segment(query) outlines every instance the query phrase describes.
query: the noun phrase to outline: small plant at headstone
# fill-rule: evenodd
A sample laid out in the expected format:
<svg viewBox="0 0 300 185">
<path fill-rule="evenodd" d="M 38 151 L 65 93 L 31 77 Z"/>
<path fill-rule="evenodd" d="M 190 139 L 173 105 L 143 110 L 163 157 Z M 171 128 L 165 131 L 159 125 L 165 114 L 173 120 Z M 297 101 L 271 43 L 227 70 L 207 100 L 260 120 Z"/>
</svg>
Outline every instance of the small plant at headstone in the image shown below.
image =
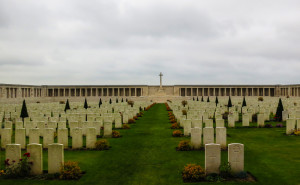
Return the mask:
<svg viewBox="0 0 300 185">
<path fill-rule="evenodd" d="M 65 163 L 61 166 L 60 170 L 60 174 L 59 178 L 63 180 L 75 180 L 80 179 L 81 175 L 82 177 L 82 172 L 78 164 L 78 162 L 70 161 L 66 161 L 68 162 L 63 162 Z"/>
<path fill-rule="evenodd" d="M 238 173 L 234 176 L 237 178 L 241 179 L 245 179 L 249 176 L 248 175 L 246 171 L 242 171 Z"/>
<path fill-rule="evenodd" d="M 300 136 L 300 129 L 296 130 L 292 133 L 296 136 Z"/>
<path fill-rule="evenodd" d="M 267 128 L 273 128 L 272 124 L 265 124 L 264 127 Z"/>
<path fill-rule="evenodd" d="M 187 105 L 187 101 L 185 100 L 184 100 L 181 102 L 184 107 Z"/>
<path fill-rule="evenodd" d="M 127 102 L 129 106 L 130 104 L 132 108 L 134 104 L 134 101 L 130 101 L 132 100 L 128 101 Z"/>
<path fill-rule="evenodd" d="M 175 130 L 174 132 L 173 130 L 172 136 L 175 137 L 180 137 L 184 134 L 181 133 L 183 132 L 179 130 Z"/>
<path fill-rule="evenodd" d="M 195 98 L 193 96 L 193 101 L 195 101 Z"/>
<path fill-rule="evenodd" d="M 225 120 L 229 120 L 228 119 L 229 112 L 224 112 L 226 113 L 222 114 L 222 118 Z"/>
<path fill-rule="evenodd" d="M 179 124 L 175 122 L 175 124 L 174 122 L 171 126 L 171 129 L 179 129 L 180 128 Z"/>
<path fill-rule="evenodd" d="M 139 118 L 136 116 L 134 116 L 133 119 L 136 120 Z"/>
<path fill-rule="evenodd" d="M 11 163 L 10 164 L 10 159 L 6 159 L 5 161 L 6 169 L 5 174 L 5 178 L 22 178 L 30 176 L 30 173 L 32 162 L 28 162 L 29 156 L 30 158 L 30 153 L 24 153 L 23 156 L 23 158 L 18 161 L 11 161 Z"/>
<path fill-rule="evenodd" d="M 231 167 L 230 163 L 229 162 L 225 162 L 221 164 L 219 168 L 220 170 L 220 176 L 223 178 L 228 178 L 232 176 Z"/>
<path fill-rule="evenodd" d="M 205 170 L 199 165 L 193 164 L 189 164 L 185 166 L 182 172 L 182 177 L 184 182 L 197 182 L 204 181 L 205 179 Z"/>
<path fill-rule="evenodd" d="M 130 129 L 130 125 L 128 124 L 123 124 L 122 127 L 122 129 Z"/>
<path fill-rule="evenodd" d="M 59 104 L 65 104 L 65 101 L 59 101 Z"/>
<path fill-rule="evenodd" d="M 187 115 L 187 111 L 186 110 L 182 110 L 182 115 Z"/>
<path fill-rule="evenodd" d="M 96 141 L 95 146 L 97 151 L 98 150 L 108 150 L 109 148 L 109 144 L 107 140 L 106 139 L 103 139 Z"/>
<path fill-rule="evenodd" d="M 263 97 L 258 97 L 258 101 L 263 101 L 264 100 Z"/>
<path fill-rule="evenodd" d="M 120 132 L 118 131 L 113 130 L 112 133 L 112 138 L 117 138 L 121 137 Z"/>
<path fill-rule="evenodd" d="M 224 180 L 219 174 L 213 173 L 211 174 L 210 174 L 206 176 L 206 180 L 210 182 L 222 182 Z"/>
<path fill-rule="evenodd" d="M 190 142 L 191 141 L 184 140 L 182 141 L 180 141 L 177 148 L 175 148 L 179 151 L 190 151 L 192 148 Z"/>
<path fill-rule="evenodd" d="M 276 127 L 281 128 L 283 127 L 283 124 L 276 124 Z"/>
<path fill-rule="evenodd" d="M 135 120 L 133 119 L 129 119 L 128 122 L 130 124 L 135 123 Z"/>
</svg>

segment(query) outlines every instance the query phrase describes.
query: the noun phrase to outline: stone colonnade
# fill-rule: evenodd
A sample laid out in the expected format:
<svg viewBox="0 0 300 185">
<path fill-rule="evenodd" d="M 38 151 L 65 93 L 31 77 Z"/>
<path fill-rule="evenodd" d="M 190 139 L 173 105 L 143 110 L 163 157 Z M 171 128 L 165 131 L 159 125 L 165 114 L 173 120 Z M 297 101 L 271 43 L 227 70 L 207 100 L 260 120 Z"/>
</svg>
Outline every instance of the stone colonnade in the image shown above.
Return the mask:
<svg viewBox="0 0 300 185">
<path fill-rule="evenodd" d="M 46 96 L 49 97 L 74 97 L 103 96 L 110 96 L 108 97 L 114 96 L 118 97 L 119 96 L 134 96 L 138 97 L 143 96 L 143 88 L 129 87 L 125 87 L 121 88 L 117 87 L 100 87 L 102 88 L 94 87 L 96 88 L 90 87 L 69 87 L 71 88 L 63 87 L 59 87 L 57 88 L 47 88 Z"/>
</svg>

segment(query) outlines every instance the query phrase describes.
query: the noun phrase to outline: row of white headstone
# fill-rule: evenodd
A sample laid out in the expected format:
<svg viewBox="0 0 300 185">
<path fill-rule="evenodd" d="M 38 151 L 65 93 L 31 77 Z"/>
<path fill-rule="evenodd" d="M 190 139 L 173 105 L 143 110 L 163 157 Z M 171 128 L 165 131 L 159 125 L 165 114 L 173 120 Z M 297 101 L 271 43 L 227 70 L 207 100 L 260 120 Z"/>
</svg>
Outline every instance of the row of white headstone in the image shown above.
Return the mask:
<svg viewBox="0 0 300 185">
<path fill-rule="evenodd" d="M 71 129 L 70 130 L 72 141 L 72 149 L 79 149 L 83 147 L 83 129 L 76 127 Z M 86 135 L 86 148 L 92 149 L 95 148 L 95 143 L 97 139 L 97 129 L 93 127 L 89 127 L 85 129 Z M 44 128 L 43 131 L 43 147 L 48 149 L 48 145 L 54 143 L 55 131 L 53 128 Z M 67 128 L 57 128 L 57 142 L 63 144 L 65 148 L 68 148 L 68 143 L 69 135 L 68 137 L 69 129 Z M 23 150 L 26 146 L 26 141 L 25 128 L 15 129 L 15 143 L 20 145 Z M 4 148 L 8 144 L 12 144 L 12 129 L 6 128 L 2 129 L 1 140 L 1 147 Z M 29 144 L 34 143 L 40 143 L 40 132 L 38 128 L 30 129 L 29 136 Z M 112 137 L 112 127 L 111 123 L 107 122 L 108 123 L 104 123 L 104 128 L 103 137 Z"/>
<path fill-rule="evenodd" d="M 221 145 L 219 144 L 209 143 L 211 144 L 205 144 L 205 168 L 206 174 L 210 174 L 214 173 L 218 174 L 220 173 L 221 157 Z M 232 172 L 235 174 L 244 171 L 244 145 L 239 143 L 231 143 L 233 144 L 228 144 L 228 161 L 231 167 Z"/>
<path fill-rule="evenodd" d="M 54 143 L 48 145 L 48 173 L 51 174 L 55 173 L 59 173 L 61 167 L 64 163 L 64 148 L 63 144 Z M 27 151 L 30 155 L 29 159 L 28 157 L 28 161 L 30 164 L 30 173 L 33 175 L 38 175 L 43 174 L 43 150 L 42 144 L 33 143 L 27 145 Z M 6 159 L 9 159 L 10 166 L 8 167 L 13 167 L 13 165 L 17 165 L 19 162 L 21 158 L 21 145 L 19 144 L 7 144 L 6 149 Z"/>
</svg>

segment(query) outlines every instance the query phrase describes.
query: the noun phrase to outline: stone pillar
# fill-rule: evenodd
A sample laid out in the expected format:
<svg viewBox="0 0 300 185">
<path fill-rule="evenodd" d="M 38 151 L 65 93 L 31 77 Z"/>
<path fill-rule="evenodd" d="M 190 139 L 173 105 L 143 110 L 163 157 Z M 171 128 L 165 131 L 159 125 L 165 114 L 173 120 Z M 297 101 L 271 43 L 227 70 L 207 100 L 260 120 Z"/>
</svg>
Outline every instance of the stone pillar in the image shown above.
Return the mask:
<svg viewBox="0 0 300 185">
<path fill-rule="evenodd" d="M 228 162 L 230 163 L 232 172 L 235 174 L 237 174 L 243 171 L 244 171 L 244 145 L 239 143 L 233 143 L 228 145 Z"/>
<path fill-rule="evenodd" d="M 86 138 L 86 148 L 93 149 L 95 148 L 95 144 L 97 140 L 96 133 L 96 128 L 92 127 L 88 127 L 87 129 Z"/>
<path fill-rule="evenodd" d="M 58 173 L 60 172 L 60 169 L 64 162 L 64 149 L 63 144 L 53 143 L 48 145 L 48 172 L 49 174 Z"/>
<path fill-rule="evenodd" d="M 40 133 L 38 128 L 31 128 L 29 132 L 29 144 L 34 143 L 39 143 L 40 139 Z"/>
<path fill-rule="evenodd" d="M 220 144 L 221 148 L 224 148 L 224 150 L 227 146 L 227 131 L 225 127 L 217 127 L 216 130 L 216 144 Z"/>
<path fill-rule="evenodd" d="M 221 149 L 220 144 L 216 144 L 210 143 L 212 144 L 206 144 L 205 147 L 205 170 L 207 175 L 210 174 L 214 173 L 218 174 L 220 173 L 219 169 L 221 162 Z"/>
<path fill-rule="evenodd" d="M 61 144 L 63 144 L 64 148 L 68 148 L 68 129 L 66 128 L 59 128 L 58 131 L 57 138 L 57 142 Z"/>
<path fill-rule="evenodd" d="M 54 142 L 54 129 L 52 128 L 46 128 L 44 129 L 43 138 L 43 148 L 48 148 L 48 144 L 53 144 Z"/>
<path fill-rule="evenodd" d="M 5 159 L 9 159 L 9 163 L 12 164 L 18 164 L 19 160 L 20 158 L 21 160 L 21 145 L 19 144 L 8 144 L 6 145 L 6 149 L 5 153 L 6 155 Z"/>
<path fill-rule="evenodd" d="M 1 146 L 2 148 L 6 148 L 7 143 L 8 144 L 11 144 L 11 128 L 5 128 L 1 130 Z"/>
<path fill-rule="evenodd" d="M 202 140 L 202 129 L 197 127 L 196 128 L 192 128 L 191 131 L 191 144 L 193 149 L 199 149 L 201 148 Z"/>
<path fill-rule="evenodd" d="M 72 149 L 78 149 L 83 147 L 83 138 L 82 129 L 77 127 L 72 129 L 73 130 L 72 133 Z"/>
<path fill-rule="evenodd" d="M 205 127 L 207 128 L 203 128 L 203 144 L 206 145 L 204 144 L 214 143 L 214 128 L 212 127 Z"/>
<path fill-rule="evenodd" d="M 32 162 L 31 169 L 31 174 L 34 175 L 39 175 L 43 173 L 43 159 L 42 146 L 43 145 L 34 143 L 35 144 L 28 144 L 27 147 L 27 152 L 30 153 L 29 162 Z"/>
<path fill-rule="evenodd" d="M 15 142 L 16 144 L 20 144 L 22 149 L 25 149 L 26 145 L 26 139 L 25 132 L 25 128 L 19 128 L 15 130 Z"/>
<path fill-rule="evenodd" d="M 112 137 L 112 123 L 110 122 L 104 122 L 104 133 L 103 137 Z"/>
</svg>

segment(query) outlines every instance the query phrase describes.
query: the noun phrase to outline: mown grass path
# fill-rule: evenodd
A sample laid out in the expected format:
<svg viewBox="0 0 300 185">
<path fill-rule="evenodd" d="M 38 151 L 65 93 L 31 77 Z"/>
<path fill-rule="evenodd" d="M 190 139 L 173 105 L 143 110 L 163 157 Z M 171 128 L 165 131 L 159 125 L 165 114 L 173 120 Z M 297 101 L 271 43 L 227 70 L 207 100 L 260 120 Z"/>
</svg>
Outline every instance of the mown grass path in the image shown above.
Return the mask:
<svg viewBox="0 0 300 185">
<path fill-rule="evenodd" d="M 79 181 L 37 180 L 0 180 L 0 184 L 26 184 L 30 185 L 37 184 L 84 184 L 123 185 L 146 185 L 151 184 L 160 185 L 168 185 L 183 184 L 181 177 L 181 171 L 184 166 L 189 163 L 197 163 L 204 167 L 204 151 L 199 151 L 177 152 L 175 148 L 180 140 L 191 138 L 175 138 L 171 136 L 173 130 L 171 130 L 167 112 L 164 104 L 156 104 L 141 118 L 135 124 L 131 124 L 131 129 L 127 130 L 119 130 L 124 137 L 115 139 L 114 138 L 108 139 L 112 147 L 109 151 L 65 151 L 65 160 L 79 161 L 81 168 L 87 172 Z M 300 172 L 300 137 L 289 137 L 284 135 L 284 128 L 274 128 L 270 129 L 258 128 L 240 129 L 228 129 L 228 143 L 238 142 L 245 144 L 245 169 L 254 174 L 258 179 L 257 184 L 300 184 L 299 176 Z M 47 169 L 47 152 L 44 151 L 44 169 Z M 222 154 L 222 161 L 227 161 L 227 153 L 225 150 Z M 243 183 L 231 183 L 225 182 L 219 184 L 245 184 Z M 191 183 L 194 184 L 212 184 L 210 183 Z"/>
</svg>

